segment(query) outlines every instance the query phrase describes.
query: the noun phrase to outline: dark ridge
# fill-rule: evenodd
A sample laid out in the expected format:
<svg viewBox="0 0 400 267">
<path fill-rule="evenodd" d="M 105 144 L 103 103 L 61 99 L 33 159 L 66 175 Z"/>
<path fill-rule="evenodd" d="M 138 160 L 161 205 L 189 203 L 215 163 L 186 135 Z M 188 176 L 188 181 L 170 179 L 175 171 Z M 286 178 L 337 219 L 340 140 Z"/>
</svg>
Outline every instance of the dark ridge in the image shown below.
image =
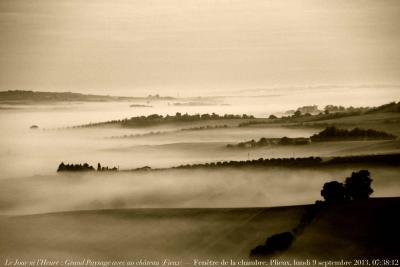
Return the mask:
<svg viewBox="0 0 400 267">
<path fill-rule="evenodd" d="M 319 167 L 339 165 L 347 165 L 345 164 L 353 165 L 362 164 L 375 165 L 396 166 L 400 166 L 400 153 L 394 154 L 366 155 L 335 157 L 323 160 L 323 159 L 319 157 L 293 158 L 273 158 L 269 159 L 265 158 L 260 158 L 255 160 L 237 161 L 223 161 L 200 164 L 194 164 L 180 165 L 172 168 L 175 169 L 209 168 L 228 167 L 269 167 L 293 167 L 297 168 L 302 167 Z"/>
<path fill-rule="evenodd" d="M 344 129 L 340 129 L 333 127 L 328 127 L 319 133 L 315 134 L 310 137 L 311 141 L 315 142 L 328 141 L 337 141 L 370 140 L 389 140 L 396 139 L 396 136 L 382 131 L 378 131 L 370 129 L 365 130 L 359 128 L 355 128 L 351 130 Z"/>
<path fill-rule="evenodd" d="M 228 144 L 227 147 L 230 148 L 254 148 L 275 145 L 305 145 L 309 144 L 313 142 L 336 141 L 349 141 L 372 140 L 392 140 L 397 138 L 396 136 L 382 131 L 378 131 L 370 129 L 365 129 L 355 128 L 351 130 L 343 129 L 339 129 L 333 126 L 330 126 L 325 129 L 317 134 L 315 134 L 310 137 L 303 137 L 291 138 L 287 137 L 277 138 L 261 138 L 257 141 L 253 140 L 237 143 L 239 144 Z"/>
<path fill-rule="evenodd" d="M 41 102 L 45 102 L 82 101 L 101 101 L 124 100 L 130 100 L 136 98 L 130 97 L 112 96 L 84 94 L 79 93 L 67 92 L 45 92 L 35 91 L 13 90 L 7 91 L 0 91 L 0 101 L 22 101 Z"/>
</svg>

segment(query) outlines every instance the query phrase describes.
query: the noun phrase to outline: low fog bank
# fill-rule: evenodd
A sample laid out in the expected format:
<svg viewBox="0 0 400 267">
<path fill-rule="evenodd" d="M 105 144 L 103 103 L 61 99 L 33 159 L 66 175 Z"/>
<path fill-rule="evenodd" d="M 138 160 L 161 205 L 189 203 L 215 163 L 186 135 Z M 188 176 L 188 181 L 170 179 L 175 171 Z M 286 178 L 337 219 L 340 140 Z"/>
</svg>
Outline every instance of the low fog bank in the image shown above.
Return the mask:
<svg viewBox="0 0 400 267">
<path fill-rule="evenodd" d="M 225 149 L 226 145 L 260 138 L 301 137 L 307 137 L 321 130 L 321 128 L 307 127 L 278 127 L 274 126 L 226 128 L 175 132 L 183 128 L 199 127 L 203 123 L 209 124 L 208 122 L 168 125 L 161 125 L 154 127 L 130 128 L 102 127 L 54 130 L 55 128 L 155 113 L 164 114 L 172 114 L 176 112 L 201 113 L 227 113 L 238 114 L 245 113 L 257 116 L 265 116 L 271 100 L 267 98 L 262 100 L 247 99 L 232 106 L 204 107 L 180 107 L 168 106 L 167 102 L 152 102 L 158 108 L 146 110 L 130 108 L 128 103 L 87 103 L 64 105 L 56 105 L 52 108 L 27 110 L 0 110 L 0 121 L 2 128 L 0 135 L 0 179 L 27 177 L 34 175 L 53 175 L 61 162 L 70 163 L 88 163 L 92 165 L 99 163 L 106 166 L 116 166 L 122 169 L 130 169 L 148 166 L 155 168 L 165 168 L 183 164 L 192 164 L 226 160 L 245 160 L 249 159 L 281 157 L 336 156 L 363 153 L 390 153 L 400 149 L 399 143 L 369 142 L 361 143 L 351 142 L 333 143 L 307 146 L 269 147 L 247 150 Z M 129 138 L 109 138 L 117 136 L 145 134 L 159 131 L 175 131 L 172 133 Z M 217 120 L 211 124 L 220 125 L 225 123 Z M 30 129 L 30 125 L 39 125 L 37 130 Z M 242 112 L 245 106 L 249 112 Z M 252 105 L 252 101 L 256 101 L 258 105 Z M 42 130 L 49 127 L 53 130 Z"/>
<path fill-rule="evenodd" d="M 5 131 L 0 134 L 0 179 L 27 177 L 34 175 L 54 175 L 60 162 L 77 164 L 86 162 L 91 165 L 96 166 L 98 162 L 103 166 L 118 167 L 122 170 L 132 169 L 147 166 L 154 168 L 167 168 L 183 164 L 194 164 L 219 161 L 242 160 L 264 158 L 320 156 L 324 157 L 363 154 L 389 153 L 398 152 L 400 148 L 399 140 L 387 141 L 371 141 L 327 142 L 299 146 L 270 146 L 253 149 L 228 149 L 226 145 L 253 139 L 258 140 L 262 137 L 271 138 L 286 136 L 292 137 L 309 136 L 318 131 L 312 128 L 261 127 L 263 128 L 235 128 L 189 131 L 145 137 L 138 137 L 118 139 L 112 139 L 107 137 L 123 134 L 129 134 L 139 132 L 126 129 L 105 128 L 97 129 L 84 129 L 53 131 L 32 130 L 26 129 L 19 131 Z"/>
<path fill-rule="evenodd" d="M 170 167 L 181 164 L 205 162 L 215 159 L 210 155 L 217 156 L 217 159 L 224 160 L 226 155 L 230 159 L 234 157 L 238 159 L 248 159 L 247 151 L 236 156 L 236 152 L 231 150 L 228 156 L 223 149 L 226 144 L 254 138 L 258 139 L 262 137 L 278 137 L 284 135 L 292 137 L 297 136 L 309 136 L 317 131 L 311 128 L 299 129 L 279 128 L 275 127 L 258 129 L 260 130 L 236 128 L 218 129 L 178 132 L 156 136 L 118 139 L 109 137 L 115 136 L 147 133 L 151 131 L 165 130 L 165 127 L 148 129 L 144 128 L 135 129 L 115 128 L 93 128 L 54 130 L 29 130 L 29 123 L 22 127 L 23 122 L 16 120 L 4 124 L 4 130 L 0 134 L 0 164 L 1 168 L 0 179 L 15 177 L 38 175 L 49 175 L 54 174 L 60 162 L 71 163 L 84 163 L 95 164 L 100 163 L 107 166 L 119 166 L 121 170 L 142 167 L 146 165 L 153 167 Z M 182 146 L 184 142 L 199 144 L 193 151 L 192 147 Z M 181 129 L 182 126 L 176 126 L 167 130 Z M 203 143 L 208 149 L 204 152 Z"/>
<path fill-rule="evenodd" d="M 259 139 L 262 137 L 269 138 L 280 138 L 284 136 L 292 138 L 299 137 L 308 137 L 318 132 L 323 128 L 319 127 L 306 127 L 302 128 L 298 127 L 294 128 L 276 126 L 272 125 L 273 126 L 254 128 L 236 127 L 216 129 L 198 130 L 183 130 L 167 133 L 142 136 L 128 138 L 128 141 L 137 143 L 156 144 L 164 144 L 180 142 L 228 142 L 233 143 L 246 141 L 244 140 Z M 216 125 L 222 125 L 225 123 L 218 123 L 217 121 Z M 186 129 L 183 127 L 179 129 Z"/>
<path fill-rule="evenodd" d="M 0 208 L 1 214 L 27 214 L 74 210 L 95 209 L 133 208 L 182 208 L 205 207 L 211 208 L 222 207 L 256 207 L 296 205 L 310 203 L 320 198 L 320 191 L 324 183 L 331 180 L 344 180 L 354 169 L 343 168 L 305 169 L 284 169 L 273 168 L 256 170 L 249 169 L 187 170 L 174 170 L 143 172 L 62 174 L 47 176 L 36 176 L 28 178 L 0 179 Z M 374 197 L 400 196 L 400 182 L 398 178 L 398 168 L 390 168 L 376 167 L 370 169 L 373 179 Z"/>
</svg>

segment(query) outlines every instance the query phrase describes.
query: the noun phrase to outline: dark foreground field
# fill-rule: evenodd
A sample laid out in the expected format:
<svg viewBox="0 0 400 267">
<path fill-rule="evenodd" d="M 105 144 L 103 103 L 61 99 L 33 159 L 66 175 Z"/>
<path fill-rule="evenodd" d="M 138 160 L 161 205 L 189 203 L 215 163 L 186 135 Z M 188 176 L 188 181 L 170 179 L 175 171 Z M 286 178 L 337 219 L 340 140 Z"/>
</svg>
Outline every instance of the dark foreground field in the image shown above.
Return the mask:
<svg viewBox="0 0 400 267">
<path fill-rule="evenodd" d="M 102 260 L 159 260 L 168 259 L 180 261 L 184 265 L 192 265 L 194 259 L 247 259 L 251 249 L 264 242 L 268 236 L 284 231 L 290 231 L 298 222 L 307 206 L 293 206 L 289 207 L 263 208 L 209 209 L 129 209 L 84 211 L 18 216 L 0 216 L 0 262 L 17 259 L 28 260 L 42 258 L 58 260 L 73 260 L 77 261 L 85 259 Z M 400 198 L 377 198 L 359 202 L 355 202 L 326 208 L 308 225 L 289 250 L 273 257 L 297 259 L 303 258 L 323 259 L 393 258 L 399 250 L 400 221 L 398 212 L 400 208 Z"/>
</svg>

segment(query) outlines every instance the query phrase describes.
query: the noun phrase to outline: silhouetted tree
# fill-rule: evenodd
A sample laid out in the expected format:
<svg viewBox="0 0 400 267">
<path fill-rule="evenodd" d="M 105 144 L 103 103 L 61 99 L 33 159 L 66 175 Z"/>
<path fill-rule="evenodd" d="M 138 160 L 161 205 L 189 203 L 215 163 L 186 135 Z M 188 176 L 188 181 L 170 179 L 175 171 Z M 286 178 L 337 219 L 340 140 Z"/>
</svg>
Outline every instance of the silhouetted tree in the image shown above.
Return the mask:
<svg viewBox="0 0 400 267">
<path fill-rule="evenodd" d="M 57 172 L 64 171 L 65 171 L 65 165 L 62 161 L 57 170 Z"/>
<path fill-rule="evenodd" d="M 72 172 L 89 171 L 94 171 L 94 168 L 87 163 L 81 164 L 64 164 L 62 161 L 58 168 L 57 172 Z"/>
<path fill-rule="evenodd" d="M 301 111 L 297 110 L 293 115 L 293 117 L 300 117 L 302 115 Z"/>
<path fill-rule="evenodd" d="M 373 189 L 371 187 L 372 180 L 370 177 L 370 172 L 367 170 L 361 170 L 358 172 L 352 172 L 351 176 L 346 178 L 345 183 L 345 188 L 347 191 L 348 196 L 352 199 L 364 199 L 369 198 L 369 196 L 373 193 Z"/>
<path fill-rule="evenodd" d="M 339 182 L 335 181 L 331 181 L 324 184 L 323 188 L 321 192 L 321 196 L 324 198 L 327 203 L 338 203 L 342 202 L 346 200 L 346 190 L 343 184 Z"/>
<path fill-rule="evenodd" d="M 285 136 L 281 138 L 279 142 L 280 145 L 290 145 L 291 143 L 291 139 Z"/>
<path fill-rule="evenodd" d="M 250 256 L 257 257 L 261 256 L 264 257 L 270 256 L 272 254 L 281 251 L 283 251 L 289 248 L 295 239 L 294 235 L 290 232 L 285 232 L 281 233 L 275 234 L 267 238 L 265 245 L 261 245 L 251 250 Z"/>
<path fill-rule="evenodd" d="M 101 164 L 99 162 L 97 166 L 97 171 L 101 171 Z"/>
<path fill-rule="evenodd" d="M 267 118 L 270 119 L 277 119 L 277 116 L 276 116 L 272 114 Z"/>
</svg>

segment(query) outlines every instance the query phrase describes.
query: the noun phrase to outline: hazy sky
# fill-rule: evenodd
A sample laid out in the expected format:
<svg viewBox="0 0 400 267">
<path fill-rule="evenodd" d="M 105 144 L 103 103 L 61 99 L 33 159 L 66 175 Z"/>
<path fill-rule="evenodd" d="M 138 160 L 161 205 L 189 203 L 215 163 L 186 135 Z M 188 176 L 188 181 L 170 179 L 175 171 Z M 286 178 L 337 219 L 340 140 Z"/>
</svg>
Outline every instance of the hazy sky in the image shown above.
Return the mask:
<svg viewBox="0 0 400 267">
<path fill-rule="evenodd" d="M 400 0 L 374 0 L 238 0 L 119 0 L 115 1 L 103 0 L 0 0 L 0 90 L 18 89 L 52 91 L 68 91 L 133 95 L 158 92 L 162 94 L 190 91 L 200 94 L 212 90 L 248 89 L 263 87 L 293 85 L 378 84 L 400 84 Z"/>
</svg>

